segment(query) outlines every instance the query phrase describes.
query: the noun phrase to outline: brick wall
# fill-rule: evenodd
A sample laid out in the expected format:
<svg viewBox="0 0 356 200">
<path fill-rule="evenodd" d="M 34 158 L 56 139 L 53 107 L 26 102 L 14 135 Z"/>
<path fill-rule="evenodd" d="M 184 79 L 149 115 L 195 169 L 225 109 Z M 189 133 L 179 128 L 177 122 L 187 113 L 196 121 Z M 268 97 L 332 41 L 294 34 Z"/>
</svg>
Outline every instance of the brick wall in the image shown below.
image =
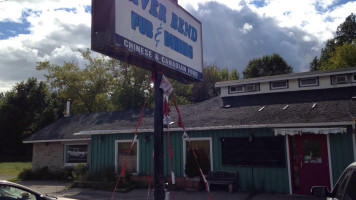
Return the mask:
<svg viewBox="0 0 356 200">
<path fill-rule="evenodd" d="M 33 170 L 37 170 L 46 167 L 53 171 L 61 169 L 65 167 L 64 158 L 64 145 L 69 144 L 90 144 L 90 141 L 80 141 L 78 142 L 61 142 L 39 143 L 34 143 L 33 146 L 32 167 Z M 88 145 L 88 152 L 87 163 L 91 162 L 90 161 L 90 145 Z"/>
</svg>

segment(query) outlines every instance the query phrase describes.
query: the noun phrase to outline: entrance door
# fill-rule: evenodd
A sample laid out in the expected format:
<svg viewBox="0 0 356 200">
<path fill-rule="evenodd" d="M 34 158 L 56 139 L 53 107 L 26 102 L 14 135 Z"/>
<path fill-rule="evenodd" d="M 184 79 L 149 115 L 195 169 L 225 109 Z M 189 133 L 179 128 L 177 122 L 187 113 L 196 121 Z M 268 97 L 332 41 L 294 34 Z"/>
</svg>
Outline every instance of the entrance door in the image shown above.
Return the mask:
<svg viewBox="0 0 356 200">
<path fill-rule="evenodd" d="M 291 151 L 291 162 L 292 182 L 293 194 L 310 194 L 311 188 L 313 186 L 328 186 L 330 189 L 330 182 L 329 167 L 327 145 L 326 139 L 326 135 L 318 135 L 305 134 L 301 135 L 289 136 L 289 139 Z"/>
</svg>

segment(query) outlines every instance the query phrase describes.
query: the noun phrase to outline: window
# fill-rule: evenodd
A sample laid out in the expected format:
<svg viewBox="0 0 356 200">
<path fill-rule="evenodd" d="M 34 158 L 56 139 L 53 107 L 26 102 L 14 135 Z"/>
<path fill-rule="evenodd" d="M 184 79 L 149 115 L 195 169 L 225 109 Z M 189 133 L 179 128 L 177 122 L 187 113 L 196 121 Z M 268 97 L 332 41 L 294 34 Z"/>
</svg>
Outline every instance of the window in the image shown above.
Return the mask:
<svg viewBox="0 0 356 200">
<path fill-rule="evenodd" d="M 197 156 L 197 158 L 200 166 L 202 170 L 203 174 L 208 174 L 208 172 L 213 170 L 212 167 L 212 158 L 211 139 L 209 138 L 190 138 L 190 142 L 186 141 L 183 143 L 184 155 L 184 169 L 185 169 L 184 173 L 189 177 L 200 176 L 200 173 L 195 161 L 194 155 L 192 151 L 192 148 Z"/>
<path fill-rule="evenodd" d="M 5 185 L 0 185 L 0 199 L 5 199 L 3 200 L 10 199 L 8 200 L 17 199 L 35 200 L 37 199 L 35 195 L 29 192 L 22 189 L 11 186 Z"/>
<path fill-rule="evenodd" d="M 256 85 L 254 84 L 249 84 L 251 85 L 246 85 L 246 91 L 250 92 L 251 91 L 256 91 L 257 89 Z"/>
<path fill-rule="evenodd" d="M 284 89 L 288 88 L 288 81 L 274 81 L 276 82 L 272 82 L 271 81 L 270 86 L 272 90 L 275 89 Z"/>
<path fill-rule="evenodd" d="M 138 148 L 138 144 L 137 140 L 136 143 L 135 141 L 130 151 L 131 142 L 133 141 L 129 140 L 119 140 L 121 141 L 116 141 L 116 163 L 116 172 L 121 172 L 122 168 L 124 165 L 127 155 L 126 173 L 138 173 Z"/>
<path fill-rule="evenodd" d="M 337 76 L 333 76 L 332 79 L 332 83 L 335 84 L 343 84 L 348 83 L 348 76 L 346 75 L 335 75 Z"/>
<path fill-rule="evenodd" d="M 354 170 L 349 181 L 347 186 L 346 189 L 344 198 L 345 200 L 349 200 L 356 199 L 356 171 Z"/>
<path fill-rule="evenodd" d="M 356 82 L 356 74 L 353 74 L 352 77 L 352 82 Z"/>
<path fill-rule="evenodd" d="M 244 86 L 242 85 L 238 86 L 230 86 L 229 89 L 230 91 L 228 92 L 233 93 L 244 92 Z"/>
<path fill-rule="evenodd" d="M 318 78 L 303 78 L 305 79 L 300 79 L 299 82 L 300 87 L 316 86 L 318 86 L 319 85 Z"/>
<path fill-rule="evenodd" d="M 68 164 L 87 163 L 87 159 L 88 145 L 86 144 L 77 144 L 73 145 L 65 145 L 65 163 Z"/>
<path fill-rule="evenodd" d="M 284 137 L 256 137 L 252 138 L 252 140 L 248 137 L 244 137 L 242 138 L 222 138 L 220 139 L 222 151 L 222 165 L 227 166 L 255 166 L 278 167 L 285 167 L 285 158 Z"/>
<path fill-rule="evenodd" d="M 346 186 L 347 183 L 349 178 L 350 178 L 352 170 L 351 169 L 347 169 L 342 175 L 337 182 L 337 183 L 333 191 L 333 195 L 339 199 L 342 199 L 342 197 L 344 194 Z"/>
</svg>

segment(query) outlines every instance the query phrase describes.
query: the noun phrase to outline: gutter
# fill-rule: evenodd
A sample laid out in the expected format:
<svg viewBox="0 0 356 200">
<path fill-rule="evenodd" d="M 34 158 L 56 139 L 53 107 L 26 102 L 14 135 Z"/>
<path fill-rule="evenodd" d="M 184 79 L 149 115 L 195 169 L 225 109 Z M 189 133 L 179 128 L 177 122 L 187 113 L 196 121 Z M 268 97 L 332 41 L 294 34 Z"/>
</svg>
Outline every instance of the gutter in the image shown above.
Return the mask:
<svg viewBox="0 0 356 200">
<path fill-rule="evenodd" d="M 23 141 L 24 144 L 35 143 L 45 143 L 49 142 L 47 143 L 58 142 L 64 142 L 79 141 L 89 141 L 92 139 L 90 138 L 80 138 L 76 139 L 61 139 L 55 140 L 57 139 L 49 140 L 33 140 Z"/>
<path fill-rule="evenodd" d="M 318 127 L 324 127 L 347 126 L 351 126 L 355 123 L 351 121 L 347 122 L 331 122 L 325 123 L 327 122 L 315 123 L 302 123 L 280 124 L 271 124 L 249 125 L 239 125 L 233 126 L 235 125 L 221 126 L 214 126 L 202 127 L 186 128 L 186 131 L 192 131 L 211 130 L 234 129 L 240 129 L 263 128 L 285 128 Z M 78 136 L 85 135 L 91 135 L 114 134 L 122 134 L 131 133 L 135 132 L 136 129 L 127 129 L 123 130 L 99 130 L 81 131 L 77 133 L 72 134 Z M 153 133 L 155 129 L 139 129 L 138 128 L 137 133 Z M 170 128 L 170 131 L 183 131 L 183 129 L 181 128 Z"/>
</svg>

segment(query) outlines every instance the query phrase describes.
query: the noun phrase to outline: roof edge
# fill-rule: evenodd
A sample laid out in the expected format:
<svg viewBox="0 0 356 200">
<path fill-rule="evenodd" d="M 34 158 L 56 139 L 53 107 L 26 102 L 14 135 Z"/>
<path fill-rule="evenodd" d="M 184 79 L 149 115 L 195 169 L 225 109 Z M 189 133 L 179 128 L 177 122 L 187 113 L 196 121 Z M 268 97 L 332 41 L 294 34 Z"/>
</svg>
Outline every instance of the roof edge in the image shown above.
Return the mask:
<svg viewBox="0 0 356 200">
<path fill-rule="evenodd" d="M 211 130 L 232 129 L 239 129 L 260 128 L 283 128 L 304 127 L 324 127 L 345 126 L 351 126 L 356 122 L 350 121 L 345 121 L 343 122 L 332 122 L 310 123 L 301 123 L 279 124 L 271 124 L 249 125 L 239 125 L 233 126 L 235 125 L 221 126 L 216 126 L 202 127 L 186 128 L 186 131 L 192 131 Z M 74 133 L 74 135 L 92 135 L 113 134 L 120 134 L 131 133 L 135 132 L 135 129 L 127 129 L 125 130 L 97 130 L 85 131 L 81 131 L 77 133 Z M 136 131 L 138 132 L 136 133 L 152 133 L 155 131 L 152 129 L 140 129 Z M 179 128 L 171 128 L 170 131 L 183 131 L 183 129 Z"/>
<path fill-rule="evenodd" d="M 80 138 L 76 139 L 61 139 L 55 140 L 57 139 L 47 140 L 35 140 L 23 141 L 24 144 L 33 143 L 42 143 L 49 142 L 47 143 L 56 142 L 64 142 L 79 141 L 89 141 L 92 139 L 90 138 Z"/>
</svg>

